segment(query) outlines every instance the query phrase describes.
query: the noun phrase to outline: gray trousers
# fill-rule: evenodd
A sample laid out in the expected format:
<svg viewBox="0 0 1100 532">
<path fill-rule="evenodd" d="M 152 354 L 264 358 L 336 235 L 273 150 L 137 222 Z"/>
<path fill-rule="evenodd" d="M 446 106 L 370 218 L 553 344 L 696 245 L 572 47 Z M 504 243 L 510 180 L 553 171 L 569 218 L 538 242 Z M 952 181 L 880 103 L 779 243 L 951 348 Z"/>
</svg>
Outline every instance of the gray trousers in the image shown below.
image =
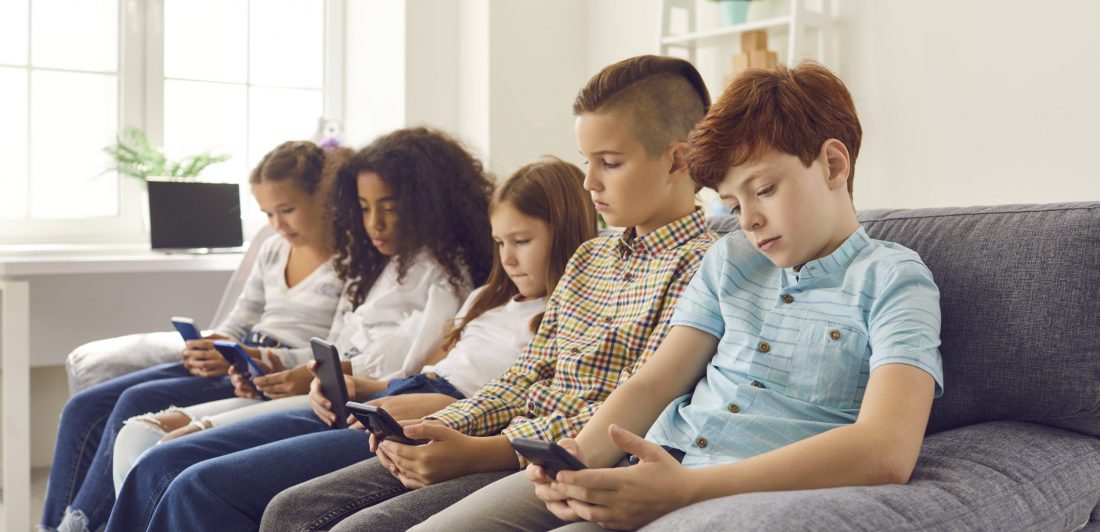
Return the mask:
<svg viewBox="0 0 1100 532">
<path fill-rule="evenodd" d="M 544 503 L 535 496 L 534 486 L 521 471 L 508 476 L 480 489 L 447 508 L 442 510 L 412 529 L 417 532 L 432 531 L 536 531 L 555 530 L 559 532 L 585 532 L 606 530 L 593 523 L 585 521 L 570 523 L 559 519 L 546 509 Z"/>
<path fill-rule="evenodd" d="M 406 530 L 479 489 L 509 475 L 515 471 L 503 471 L 469 475 L 416 490 L 408 490 L 380 464 L 376 457 L 314 479 L 285 490 L 277 495 L 266 508 L 260 526 L 261 531 L 370 530 Z"/>
</svg>

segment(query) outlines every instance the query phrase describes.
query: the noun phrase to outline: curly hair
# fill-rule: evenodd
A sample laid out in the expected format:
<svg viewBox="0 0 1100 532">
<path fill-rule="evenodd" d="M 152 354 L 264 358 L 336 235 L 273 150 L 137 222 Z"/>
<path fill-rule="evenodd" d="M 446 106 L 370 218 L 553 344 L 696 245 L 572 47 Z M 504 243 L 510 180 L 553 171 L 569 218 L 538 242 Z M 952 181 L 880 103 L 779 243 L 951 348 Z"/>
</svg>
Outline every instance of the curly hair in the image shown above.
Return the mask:
<svg viewBox="0 0 1100 532">
<path fill-rule="evenodd" d="M 488 209 L 493 183 L 480 162 L 466 150 L 459 141 L 442 132 L 425 128 L 411 128 L 398 130 L 382 136 L 358 152 L 341 167 L 333 193 L 335 266 L 340 279 L 348 281 L 347 295 L 356 307 L 361 304 L 390 259 L 373 246 L 364 227 L 357 186 L 359 175 L 364 172 L 376 173 L 397 199 L 396 256 L 399 282 L 407 272 L 410 260 L 424 249 L 447 271 L 449 282 L 456 291 L 466 284 L 467 274 L 476 287 L 485 281 L 491 267 L 492 245 Z"/>
</svg>

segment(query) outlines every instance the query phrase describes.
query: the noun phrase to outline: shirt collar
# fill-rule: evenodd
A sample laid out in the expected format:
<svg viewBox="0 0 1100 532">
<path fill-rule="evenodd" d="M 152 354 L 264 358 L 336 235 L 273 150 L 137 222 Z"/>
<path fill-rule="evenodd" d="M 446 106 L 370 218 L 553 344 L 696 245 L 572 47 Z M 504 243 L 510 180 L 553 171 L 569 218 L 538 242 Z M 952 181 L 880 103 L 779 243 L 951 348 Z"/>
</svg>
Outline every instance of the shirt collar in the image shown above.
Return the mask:
<svg viewBox="0 0 1100 532">
<path fill-rule="evenodd" d="M 645 256 L 656 256 L 669 249 L 676 248 L 706 232 L 706 221 L 704 211 L 697 207 L 692 213 L 660 227 L 640 237 L 636 237 L 636 229 L 632 227 L 627 228 L 620 237 L 618 244 L 618 251 L 620 258 L 625 259 L 632 255 Z"/>
<path fill-rule="evenodd" d="M 785 267 L 784 272 L 788 281 L 792 283 L 797 282 L 801 279 L 809 279 L 826 276 L 834 272 L 845 270 L 859 253 L 870 243 L 870 239 L 861 224 L 839 247 L 827 256 L 807 262 L 798 269 Z"/>
</svg>

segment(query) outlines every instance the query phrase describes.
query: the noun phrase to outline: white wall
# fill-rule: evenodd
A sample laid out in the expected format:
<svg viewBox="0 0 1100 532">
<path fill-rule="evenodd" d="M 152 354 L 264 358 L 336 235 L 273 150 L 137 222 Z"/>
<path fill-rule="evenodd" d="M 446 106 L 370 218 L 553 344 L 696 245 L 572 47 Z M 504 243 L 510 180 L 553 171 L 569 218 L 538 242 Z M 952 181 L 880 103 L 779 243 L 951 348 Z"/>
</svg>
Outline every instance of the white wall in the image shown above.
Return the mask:
<svg viewBox="0 0 1100 532">
<path fill-rule="evenodd" d="M 1100 200 L 1100 186 L 1093 151 L 1100 137 L 1100 1 L 1078 0 L 1039 3 L 1020 0 L 926 0 L 921 2 L 893 0 L 834 0 L 833 67 L 848 85 L 856 101 L 865 135 L 857 166 L 856 197 L 858 208 L 948 206 Z M 655 53 L 660 0 L 592 0 L 588 5 L 588 71 L 636 54 Z M 705 53 L 699 59 L 715 99 L 717 73 L 707 69 Z M 700 3 L 702 15 L 708 13 L 706 4 Z M 714 25 L 712 20 L 701 20 L 700 25 Z"/>
<path fill-rule="evenodd" d="M 461 0 L 450 2 L 411 0 L 384 3 L 350 0 L 348 9 L 347 96 L 347 139 L 359 147 L 376 135 L 399 127 L 429 125 L 458 135 L 499 178 L 542 155 L 551 154 L 579 163 L 572 131 L 571 104 L 576 92 L 591 73 L 586 71 L 586 8 L 583 0 L 560 0 L 552 3 L 535 0 Z M 369 21 L 369 32 L 355 29 Z M 373 37 L 361 35 L 377 30 Z M 403 69 L 393 65 L 403 60 Z"/>
</svg>

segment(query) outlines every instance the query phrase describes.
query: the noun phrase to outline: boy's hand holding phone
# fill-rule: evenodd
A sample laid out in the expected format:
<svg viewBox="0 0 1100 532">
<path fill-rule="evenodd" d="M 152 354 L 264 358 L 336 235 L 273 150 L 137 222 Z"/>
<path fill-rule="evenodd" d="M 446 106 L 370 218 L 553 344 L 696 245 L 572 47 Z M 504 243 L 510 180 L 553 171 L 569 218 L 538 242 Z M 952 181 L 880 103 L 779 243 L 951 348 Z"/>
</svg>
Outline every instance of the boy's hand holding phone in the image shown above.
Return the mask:
<svg viewBox="0 0 1100 532">
<path fill-rule="evenodd" d="M 407 445 L 389 440 L 377 441 L 375 435 L 371 434 L 371 446 L 382 464 L 409 489 L 417 489 L 440 482 L 453 479 L 476 471 L 470 469 L 471 462 L 476 461 L 479 451 L 479 440 L 486 439 L 468 436 L 448 427 L 436 420 L 406 420 L 400 422 L 407 437 L 417 440 L 430 440 L 430 443 L 422 445 Z"/>
<path fill-rule="evenodd" d="M 640 458 L 638 464 L 626 467 L 572 471 L 561 471 L 547 489 L 536 483 L 536 495 L 545 502 L 548 509 L 560 518 L 570 520 L 582 519 L 596 523 L 606 528 L 631 530 L 639 528 L 666 514 L 696 502 L 695 488 L 700 484 L 691 478 L 692 473 L 660 446 L 612 424 L 607 428 L 612 441 L 624 451 Z M 567 497 L 565 501 L 572 512 L 561 510 L 559 496 Z"/>
<path fill-rule="evenodd" d="M 543 466 L 530 462 L 525 471 L 525 477 L 535 485 L 535 495 L 544 502 L 548 510 L 560 519 L 567 521 L 577 521 L 581 519 L 568 504 L 568 497 L 561 491 L 554 488 L 553 484 L 555 479 L 550 477 Z M 558 445 L 583 462 L 582 452 L 576 441 L 570 438 L 559 440 Z"/>
</svg>

